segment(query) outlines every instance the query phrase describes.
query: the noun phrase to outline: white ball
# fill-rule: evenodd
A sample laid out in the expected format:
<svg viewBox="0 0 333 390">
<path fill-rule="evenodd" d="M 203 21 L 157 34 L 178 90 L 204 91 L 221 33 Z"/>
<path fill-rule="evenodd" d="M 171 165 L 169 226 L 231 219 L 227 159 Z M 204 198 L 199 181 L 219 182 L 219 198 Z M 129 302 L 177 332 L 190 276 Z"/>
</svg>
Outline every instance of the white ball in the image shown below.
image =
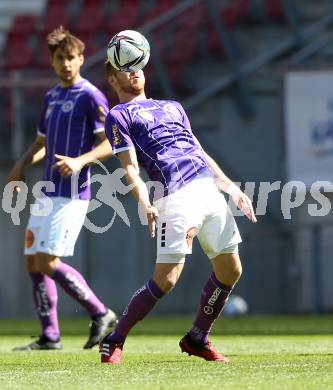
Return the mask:
<svg viewBox="0 0 333 390">
<path fill-rule="evenodd" d="M 116 34 L 109 42 L 107 50 L 107 56 L 108 60 L 114 68 L 120 71 L 131 72 L 135 72 L 141 70 L 148 62 L 150 55 L 150 47 L 146 38 L 139 32 L 131 30 L 125 30 Z"/>
<path fill-rule="evenodd" d="M 243 315 L 247 313 L 248 311 L 248 305 L 246 301 L 241 297 L 236 295 L 231 295 L 228 300 L 224 309 L 223 313 L 226 315 Z"/>
</svg>

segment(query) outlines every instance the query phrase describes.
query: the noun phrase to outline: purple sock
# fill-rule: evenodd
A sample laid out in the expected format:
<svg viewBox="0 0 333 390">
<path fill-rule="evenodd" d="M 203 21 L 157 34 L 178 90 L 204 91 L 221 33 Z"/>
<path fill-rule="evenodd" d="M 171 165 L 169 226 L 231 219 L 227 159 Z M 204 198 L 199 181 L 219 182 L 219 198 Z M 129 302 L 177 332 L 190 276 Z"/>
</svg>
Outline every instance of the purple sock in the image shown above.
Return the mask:
<svg viewBox="0 0 333 390">
<path fill-rule="evenodd" d="M 72 267 L 67 264 L 60 261 L 58 266 L 54 272 L 51 277 L 58 283 L 59 283 L 64 290 L 87 310 L 91 316 L 96 316 L 105 314 L 107 310 L 103 303 L 98 299 L 85 280 L 81 274 L 76 270 Z"/>
<path fill-rule="evenodd" d="M 107 338 L 107 340 L 112 342 L 119 343 L 123 343 L 129 332 L 134 325 L 145 317 L 153 308 L 158 300 L 164 296 L 165 294 L 151 278 L 147 283 L 134 293 L 129 303 L 125 309 L 115 329 Z"/>
<path fill-rule="evenodd" d="M 58 322 L 57 311 L 57 304 L 58 298 L 56 285 L 54 281 L 46 275 L 38 272 L 34 272 L 30 274 L 33 286 L 33 296 L 36 309 L 42 328 L 42 335 L 48 338 L 53 341 L 58 341 L 60 338 L 60 334 Z"/>
<path fill-rule="evenodd" d="M 189 334 L 193 340 L 201 344 L 206 344 L 208 341 L 208 337 L 214 321 L 220 314 L 232 290 L 232 287 L 223 284 L 219 281 L 214 273 L 212 273 L 202 290 L 200 299 L 199 306 L 195 320 Z"/>
</svg>

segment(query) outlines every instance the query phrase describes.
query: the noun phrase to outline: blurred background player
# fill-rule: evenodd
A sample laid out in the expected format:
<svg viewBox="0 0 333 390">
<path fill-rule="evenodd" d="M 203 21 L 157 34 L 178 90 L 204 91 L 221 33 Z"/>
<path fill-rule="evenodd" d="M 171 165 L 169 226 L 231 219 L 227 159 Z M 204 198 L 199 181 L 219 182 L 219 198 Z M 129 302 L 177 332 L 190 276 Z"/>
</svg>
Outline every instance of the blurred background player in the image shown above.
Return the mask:
<svg viewBox="0 0 333 390">
<path fill-rule="evenodd" d="M 89 338 L 83 348 L 91 348 L 96 345 L 108 328 L 116 323 L 116 314 L 105 306 L 96 296 L 80 273 L 58 257 L 73 256 L 74 246 L 85 219 L 90 197 L 90 185 L 81 186 L 90 178 L 89 165 L 98 159 L 108 158 L 112 153 L 109 143 L 106 139 L 104 129 L 105 114 L 108 110 L 108 104 L 105 95 L 80 75 L 80 69 L 84 61 L 83 53 L 85 44 L 60 26 L 47 36 L 47 42 L 54 71 L 59 80 L 59 84 L 45 94 L 44 101 L 36 140 L 15 165 L 9 174 L 8 181 L 23 180 L 25 168 L 35 164 L 46 154 L 46 162 L 43 180 L 48 181 L 49 185 L 34 206 L 36 212 L 45 196 L 51 197 L 53 209 L 49 215 L 39 216 L 32 212 L 26 229 L 25 250 L 27 269 L 32 280 L 34 301 L 42 329 L 42 334 L 38 340 L 26 346 L 14 348 L 18 350 L 62 349 L 57 314 L 57 283 L 73 298 L 87 310 L 91 318 Z M 96 136 L 102 141 L 95 149 Z M 72 176 L 76 181 L 77 185 L 72 188 Z"/>
<path fill-rule="evenodd" d="M 106 134 L 123 167 L 126 171 L 128 183 L 135 186 L 132 192 L 147 216 L 151 236 L 155 237 L 155 227 L 157 223 L 157 256 L 155 269 L 152 278 L 134 294 L 113 332 L 106 336 L 100 343 L 101 362 L 115 364 L 121 363 L 122 351 L 125 340 L 131 328 L 148 314 L 159 300 L 175 286 L 183 269 L 186 255 L 191 253 L 193 237 L 197 236 L 204 251 L 211 260 L 213 271 L 201 292 L 198 311 L 192 327 L 179 343 L 181 351 L 212 361 L 228 362 L 228 359 L 216 350 L 209 341 L 208 337 L 214 321 L 218 317 L 241 274 L 242 267 L 238 253 L 238 244 L 241 240 L 234 218 L 219 190 L 230 194 L 237 205 L 252 222 L 256 222 L 250 199 L 233 183 L 229 180 L 213 160 L 206 154 L 193 134 L 185 111 L 178 102 L 161 100 L 147 99 L 144 91 L 145 79 L 143 70 L 131 73 L 117 71 L 107 62 L 106 67 L 109 82 L 121 102 L 111 110 L 106 119 Z M 163 185 L 161 196 L 152 207 L 146 186 L 139 174 L 139 165 L 146 170 L 150 179 Z"/>
</svg>

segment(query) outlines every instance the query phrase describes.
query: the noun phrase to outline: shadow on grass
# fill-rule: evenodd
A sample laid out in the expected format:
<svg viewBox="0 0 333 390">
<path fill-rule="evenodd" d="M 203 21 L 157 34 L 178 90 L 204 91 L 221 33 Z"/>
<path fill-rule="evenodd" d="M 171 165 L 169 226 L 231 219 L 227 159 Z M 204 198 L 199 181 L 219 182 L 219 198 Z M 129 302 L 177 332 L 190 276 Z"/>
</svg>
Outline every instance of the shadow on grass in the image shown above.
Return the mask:
<svg viewBox="0 0 333 390">
<path fill-rule="evenodd" d="M 304 315 L 292 315 L 266 316 L 259 316 L 223 317 L 215 322 L 212 334 L 217 335 L 221 334 L 226 335 L 333 335 L 333 320 L 331 315 L 322 315 L 318 316 Z M 175 335 L 180 336 L 184 335 L 191 326 L 193 318 L 188 316 L 180 317 L 161 316 L 157 317 L 149 317 L 137 324 L 130 334 L 139 335 L 167 335 L 171 336 Z M 0 319 L 0 335 L 36 335 L 40 333 L 38 321 L 31 319 Z M 87 335 L 89 319 L 85 318 L 80 317 L 73 319 L 60 319 L 61 331 L 63 335 Z"/>
</svg>

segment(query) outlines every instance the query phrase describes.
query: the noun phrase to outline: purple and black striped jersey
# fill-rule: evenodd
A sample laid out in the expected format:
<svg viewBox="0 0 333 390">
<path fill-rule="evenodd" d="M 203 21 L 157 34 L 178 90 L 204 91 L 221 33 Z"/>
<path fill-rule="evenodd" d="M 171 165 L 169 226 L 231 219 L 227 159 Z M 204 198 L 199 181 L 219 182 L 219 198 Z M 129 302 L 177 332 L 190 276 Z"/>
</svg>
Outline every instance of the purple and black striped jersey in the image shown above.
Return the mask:
<svg viewBox="0 0 333 390">
<path fill-rule="evenodd" d="M 194 136 L 187 116 L 180 102 L 148 99 L 146 100 L 119 104 L 112 109 L 107 116 L 105 126 L 106 133 L 115 154 L 135 147 L 139 165 L 146 171 L 150 179 L 162 183 L 164 187 L 164 195 L 174 192 L 192 180 L 200 173 L 211 174 L 206 162 L 202 148 Z"/>
<path fill-rule="evenodd" d="M 72 182 L 71 178 L 63 178 L 57 170 L 51 167 L 56 161 L 54 155 L 58 154 L 72 157 L 76 157 L 92 150 L 94 146 L 96 138 L 96 134 L 104 130 L 104 117 L 109 110 L 107 100 L 103 93 L 85 79 L 69 87 L 65 88 L 58 85 L 45 94 L 38 130 L 38 134 L 46 137 L 46 165 L 43 180 L 50 181 L 55 184 L 55 192 L 44 192 L 49 196 L 58 196 L 82 199 L 90 199 L 91 193 L 90 185 L 89 181 L 90 177 L 90 167 L 85 167 L 81 170 L 77 181 L 77 185 L 72 192 Z"/>
</svg>

